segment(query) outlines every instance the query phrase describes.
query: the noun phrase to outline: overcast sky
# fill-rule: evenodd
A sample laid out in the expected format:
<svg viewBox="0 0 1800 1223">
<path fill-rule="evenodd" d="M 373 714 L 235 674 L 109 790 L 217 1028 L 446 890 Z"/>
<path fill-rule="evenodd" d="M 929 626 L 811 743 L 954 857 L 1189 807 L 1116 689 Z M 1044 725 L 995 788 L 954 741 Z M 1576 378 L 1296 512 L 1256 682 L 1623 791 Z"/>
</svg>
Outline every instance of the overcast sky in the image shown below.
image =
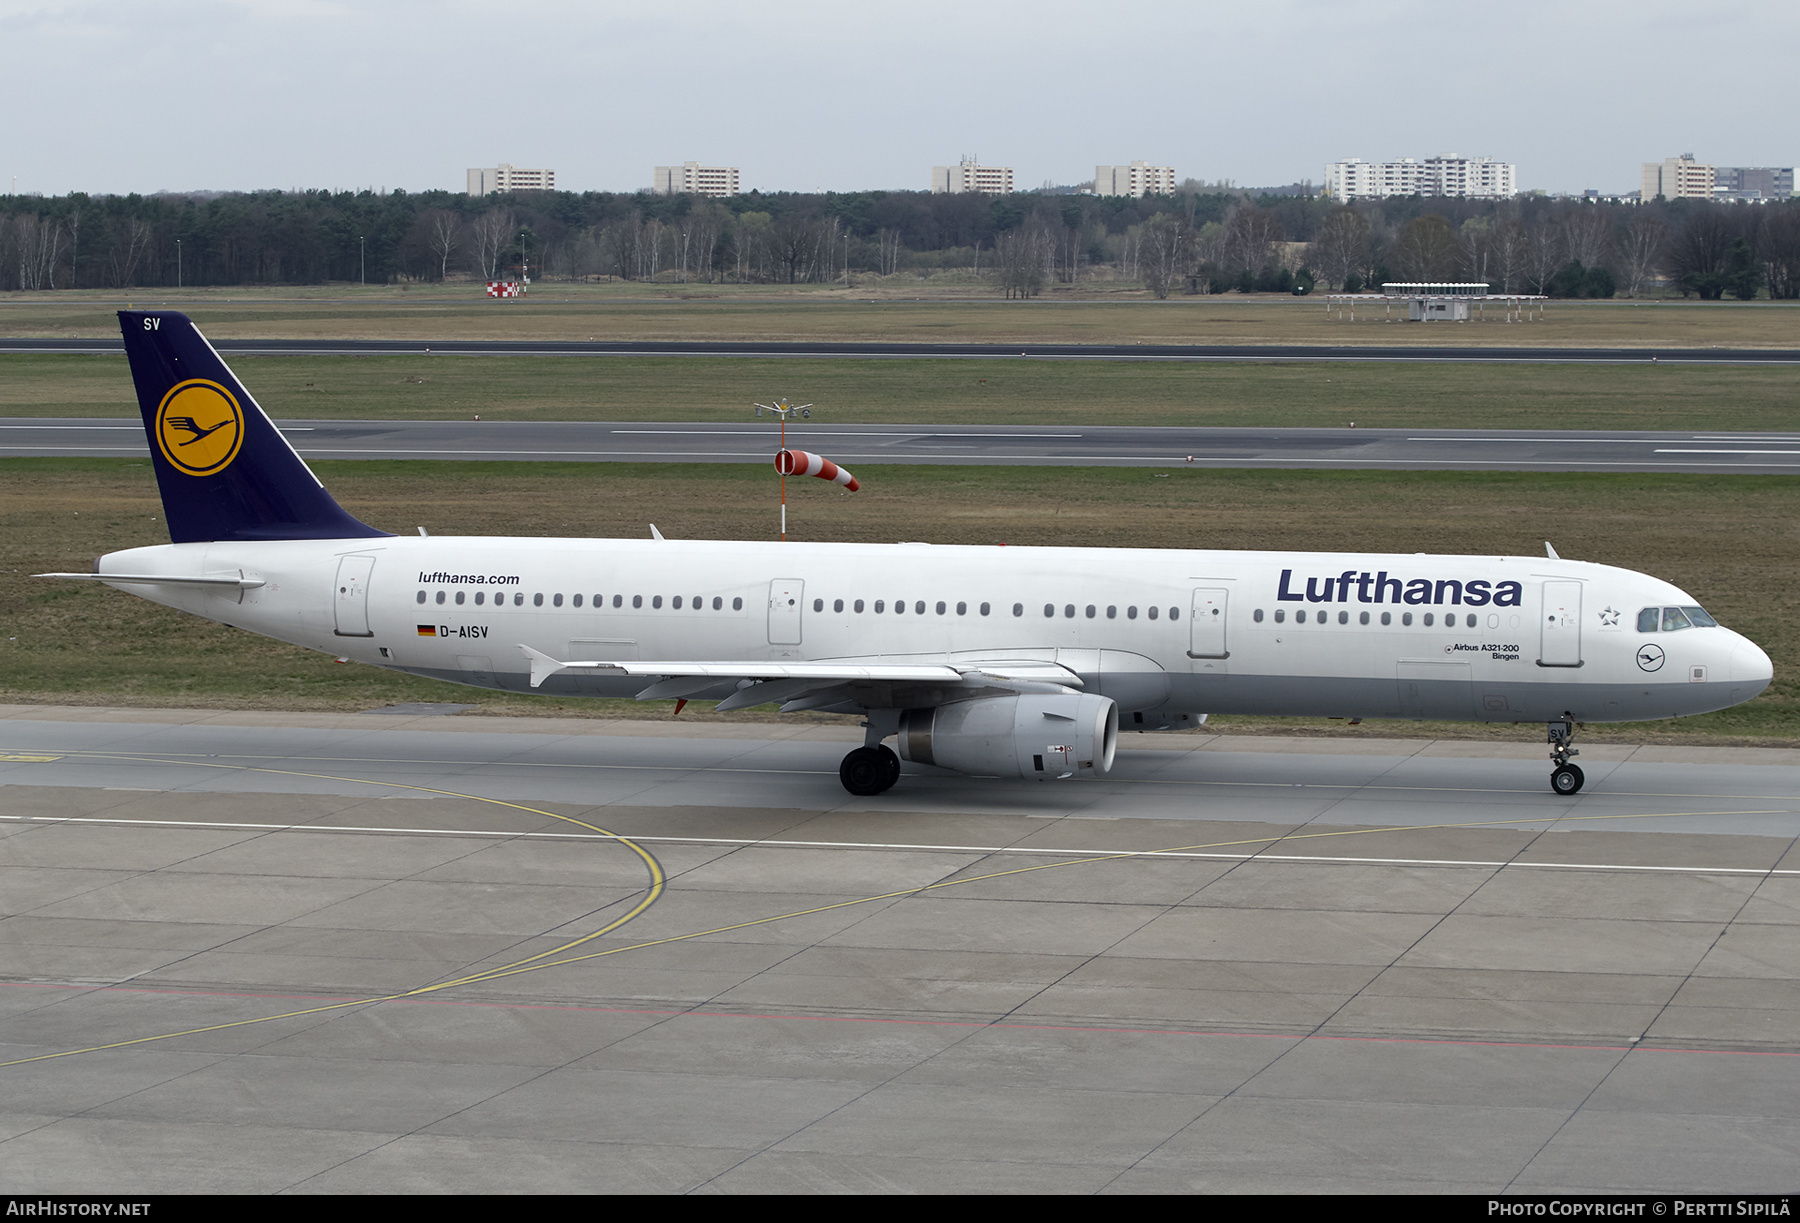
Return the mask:
<svg viewBox="0 0 1800 1223">
<path fill-rule="evenodd" d="M 740 166 L 745 190 L 928 189 L 931 167 L 968 154 L 1014 169 L 1018 189 L 1091 179 L 1095 165 L 1147 160 L 1187 177 L 1266 186 L 1322 177 L 1326 161 L 1457 153 L 1516 162 L 1521 189 L 1629 191 L 1638 187 L 1639 163 L 1688 152 L 1719 165 L 1794 165 L 1800 157 L 1788 80 L 1800 38 L 1800 5 L 1788 0 L 1507 0 L 1486 6 L 1430 0 L 1111 1 L 911 0 L 906 4 L 691 0 L 666 6 L 605 0 L 400 0 L 360 5 L 324 0 L 156 0 L 150 4 L 1 0 L 0 188 L 43 193 L 316 187 L 462 190 L 468 166 L 553 167 L 564 190 L 635 190 L 649 187 L 653 165 L 692 161 Z"/>
</svg>

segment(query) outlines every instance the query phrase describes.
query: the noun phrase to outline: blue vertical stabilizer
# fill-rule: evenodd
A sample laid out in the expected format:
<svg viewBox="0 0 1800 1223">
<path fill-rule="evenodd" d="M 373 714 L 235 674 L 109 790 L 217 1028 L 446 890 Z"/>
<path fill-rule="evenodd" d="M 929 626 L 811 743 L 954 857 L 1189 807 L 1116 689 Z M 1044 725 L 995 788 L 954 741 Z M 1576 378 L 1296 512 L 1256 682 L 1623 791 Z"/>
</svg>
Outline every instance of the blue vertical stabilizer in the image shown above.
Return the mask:
<svg viewBox="0 0 1800 1223">
<path fill-rule="evenodd" d="M 118 312 L 172 542 L 363 538 L 389 535 L 354 519 L 337 504 L 187 316 L 177 312 Z"/>
</svg>

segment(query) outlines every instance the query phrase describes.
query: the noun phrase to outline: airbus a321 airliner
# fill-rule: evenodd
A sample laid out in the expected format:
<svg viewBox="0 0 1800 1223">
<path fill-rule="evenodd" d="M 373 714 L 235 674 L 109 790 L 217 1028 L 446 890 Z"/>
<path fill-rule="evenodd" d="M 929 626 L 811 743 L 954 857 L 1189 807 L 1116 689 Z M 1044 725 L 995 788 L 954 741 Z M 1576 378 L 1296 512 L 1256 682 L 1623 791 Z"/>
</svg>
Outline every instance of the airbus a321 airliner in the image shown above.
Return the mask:
<svg viewBox="0 0 1800 1223">
<path fill-rule="evenodd" d="M 521 538 L 403 537 L 353 519 L 332 498 L 190 320 L 177 312 L 119 314 L 172 543 L 104 554 L 86 576 L 179 610 L 356 661 L 482 688 L 572 696 L 717 699 L 721 711 L 765 704 L 863 715 L 866 744 L 845 756 L 839 774 L 852 794 L 877 795 L 896 783 L 902 759 L 969 775 L 1044 780 L 1101 776 L 1112 768 L 1119 732 L 1192 729 L 1214 713 L 1547 724 L 1555 793 L 1575 794 L 1584 784 L 1571 742 L 1575 723 L 1660 719 L 1724 709 L 1758 695 L 1773 679 L 1769 656 L 1669 583 L 1628 570 L 1543 556 L 1461 556 Z"/>
</svg>

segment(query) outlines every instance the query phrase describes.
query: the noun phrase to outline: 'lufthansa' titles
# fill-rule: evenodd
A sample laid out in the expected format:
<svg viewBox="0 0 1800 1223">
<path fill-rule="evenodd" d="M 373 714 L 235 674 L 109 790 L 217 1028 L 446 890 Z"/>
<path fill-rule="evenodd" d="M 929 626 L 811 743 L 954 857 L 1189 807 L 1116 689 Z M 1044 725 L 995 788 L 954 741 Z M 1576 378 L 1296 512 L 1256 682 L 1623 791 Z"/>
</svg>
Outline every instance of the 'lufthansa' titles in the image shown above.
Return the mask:
<svg viewBox="0 0 1800 1223">
<path fill-rule="evenodd" d="M 1495 582 L 1483 579 L 1470 580 L 1390 577 L 1387 571 L 1371 573 L 1346 570 L 1335 576 L 1307 577 L 1304 591 L 1296 589 L 1292 569 L 1283 569 L 1276 600 L 1294 602 L 1429 605 L 1446 604 L 1476 606 L 1519 607 L 1522 601 L 1522 583 L 1510 580 Z"/>
</svg>

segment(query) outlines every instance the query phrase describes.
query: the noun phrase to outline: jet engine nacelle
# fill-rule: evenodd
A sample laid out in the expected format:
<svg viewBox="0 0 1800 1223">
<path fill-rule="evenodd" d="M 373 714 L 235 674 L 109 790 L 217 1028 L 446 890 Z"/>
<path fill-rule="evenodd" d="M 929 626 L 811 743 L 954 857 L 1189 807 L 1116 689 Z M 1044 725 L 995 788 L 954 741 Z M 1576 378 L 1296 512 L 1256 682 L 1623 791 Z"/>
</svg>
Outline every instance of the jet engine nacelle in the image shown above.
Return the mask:
<svg viewBox="0 0 1800 1223">
<path fill-rule="evenodd" d="M 902 759 L 974 775 L 1050 780 L 1079 775 L 1105 775 L 1113 764 L 1119 729 L 1118 707 L 1113 700 L 1089 692 L 991 697 L 902 712 L 897 746 Z"/>
</svg>

